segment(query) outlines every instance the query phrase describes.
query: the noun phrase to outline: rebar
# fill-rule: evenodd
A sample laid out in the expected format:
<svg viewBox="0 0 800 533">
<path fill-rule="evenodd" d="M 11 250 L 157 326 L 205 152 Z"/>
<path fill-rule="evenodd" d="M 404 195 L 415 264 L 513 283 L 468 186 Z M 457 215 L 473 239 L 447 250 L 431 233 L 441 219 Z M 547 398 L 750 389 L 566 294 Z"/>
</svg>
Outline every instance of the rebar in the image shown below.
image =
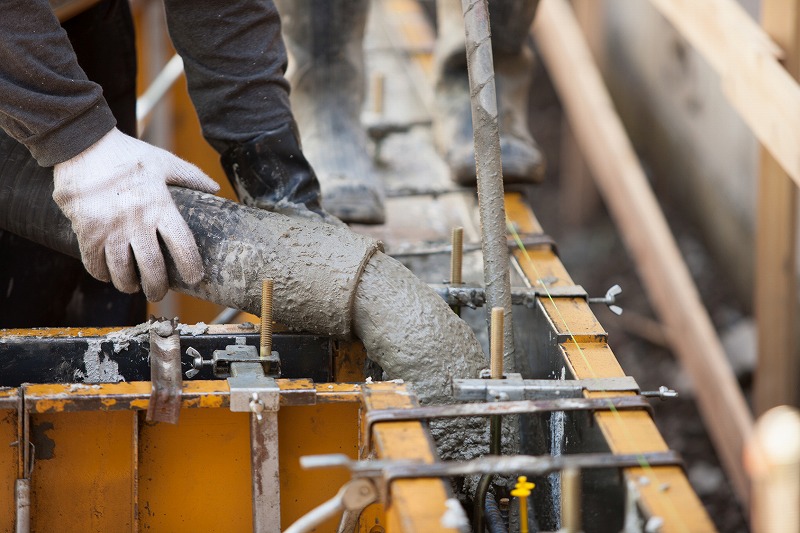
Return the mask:
<svg viewBox="0 0 800 533">
<path fill-rule="evenodd" d="M 501 307 L 505 309 L 504 340 L 506 367 L 509 371 L 515 368 L 512 326 L 510 278 L 509 273 L 509 254 L 507 246 L 505 210 L 497 103 L 488 6 L 487 0 L 462 0 L 465 25 L 467 60 L 471 99 L 479 210 L 481 226 L 484 275 L 488 308 Z M 487 326 L 491 327 L 491 314 L 487 311 Z"/>
</svg>

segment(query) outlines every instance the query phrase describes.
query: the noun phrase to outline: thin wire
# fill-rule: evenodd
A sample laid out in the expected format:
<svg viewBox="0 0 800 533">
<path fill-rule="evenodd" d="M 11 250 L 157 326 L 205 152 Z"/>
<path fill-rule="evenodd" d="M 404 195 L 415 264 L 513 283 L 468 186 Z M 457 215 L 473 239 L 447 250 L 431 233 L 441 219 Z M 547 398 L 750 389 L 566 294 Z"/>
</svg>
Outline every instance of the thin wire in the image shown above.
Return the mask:
<svg viewBox="0 0 800 533">
<path fill-rule="evenodd" d="M 543 280 L 534 262 L 523 243 L 514 225 L 506 218 L 506 225 L 516 244 L 535 273 L 536 283 L 542 286 L 547 297 L 550 302 L 570 339 L 577 349 L 586 367 L 593 378 L 599 377 L 570 327 Z M 654 469 L 641 452 L 633 452 L 637 454 L 640 467 L 652 476 L 659 491 L 662 490 L 662 485 Z M 625 438 L 629 443 L 633 442 L 628 425 L 609 398 L 609 409 L 624 432 Z M 690 531 L 674 504 L 671 497 L 665 497 L 663 501 L 667 503 L 667 507 L 684 531 Z M 662 491 L 660 494 L 665 495 Z"/>
</svg>

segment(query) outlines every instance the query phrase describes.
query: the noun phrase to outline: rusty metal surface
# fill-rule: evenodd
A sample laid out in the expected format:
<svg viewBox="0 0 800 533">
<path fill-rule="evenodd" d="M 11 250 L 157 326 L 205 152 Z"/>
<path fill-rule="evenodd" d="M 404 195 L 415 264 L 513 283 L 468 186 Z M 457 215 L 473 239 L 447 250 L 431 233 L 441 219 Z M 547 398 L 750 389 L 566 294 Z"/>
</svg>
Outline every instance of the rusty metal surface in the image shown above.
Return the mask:
<svg viewBox="0 0 800 533">
<path fill-rule="evenodd" d="M 462 417 L 544 413 L 574 411 L 620 411 L 636 409 L 652 412 L 652 408 L 645 397 L 636 395 L 604 398 L 570 398 L 551 400 L 529 400 L 473 403 L 393 409 L 371 410 L 365 414 L 368 447 L 371 442 L 372 426 L 377 423 L 427 420 L 441 418 L 455 418 Z"/>
<path fill-rule="evenodd" d="M 35 413 L 91 411 L 147 410 L 150 402 L 151 388 L 149 381 L 129 383 L 86 385 L 79 384 L 67 385 L 31 385 L 24 387 L 25 410 Z M 183 384 L 180 408 L 230 408 L 229 387 L 226 381 L 196 381 Z M 309 380 L 278 380 L 281 396 L 280 401 L 282 406 L 313 404 L 317 402 L 316 386 Z M 356 395 L 351 401 L 357 401 Z"/>
<path fill-rule="evenodd" d="M 164 422 L 174 424 L 178 423 L 181 406 L 182 385 L 180 340 L 180 336 L 175 332 L 174 325 L 171 321 L 163 320 L 152 326 L 149 333 L 150 343 L 150 362 L 152 390 L 146 417 L 147 422 Z"/>
<path fill-rule="evenodd" d="M 268 533 L 281 531 L 281 509 L 279 465 L 278 411 L 265 411 L 262 415 L 260 421 L 254 414 L 250 414 L 250 459 L 252 478 L 252 497 L 253 531 L 257 533 Z"/>
</svg>

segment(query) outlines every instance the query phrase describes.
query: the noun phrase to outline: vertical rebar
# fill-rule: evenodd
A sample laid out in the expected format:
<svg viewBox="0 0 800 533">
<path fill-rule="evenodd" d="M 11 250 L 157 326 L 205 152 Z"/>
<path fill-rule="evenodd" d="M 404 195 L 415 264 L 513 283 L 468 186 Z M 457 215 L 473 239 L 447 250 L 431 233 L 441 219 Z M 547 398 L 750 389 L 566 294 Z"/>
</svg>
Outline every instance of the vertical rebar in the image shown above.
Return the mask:
<svg viewBox="0 0 800 533">
<path fill-rule="evenodd" d="M 452 229 L 451 242 L 452 247 L 451 254 L 451 270 L 450 283 L 453 285 L 460 285 L 462 282 L 462 271 L 463 249 L 463 227 L 456 227 Z"/>
<path fill-rule="evenodd" d="M 273 305 L 273 279 L 263 279 L 262 284 L 260 336 L 260 357 L 264 359 L 268 358 L 272 352 L 272 327 Z"/>
<path fill-rule="evenodd" d="M 510 372 L 515 367 L 508 252 L 498 117 L 488 4 L 486 0 L 462 0 L 465 25 L 467 60 L 471 99 L 479 208 L 482 236 L 482 247 L 487 310 L 497 307 L 505 308 L 504 339 L 506 367 Z M 487 326 L 491 327 L 489 310 L 487 316 Z"/>
</svg>

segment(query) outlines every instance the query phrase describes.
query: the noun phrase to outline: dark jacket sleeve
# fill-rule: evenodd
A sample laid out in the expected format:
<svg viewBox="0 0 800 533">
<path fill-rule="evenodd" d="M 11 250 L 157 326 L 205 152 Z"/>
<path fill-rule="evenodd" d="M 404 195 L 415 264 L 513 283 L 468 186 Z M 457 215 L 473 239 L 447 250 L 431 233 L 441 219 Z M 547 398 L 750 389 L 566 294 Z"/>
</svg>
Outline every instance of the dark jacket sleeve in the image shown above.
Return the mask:
<svg viewBox="0 0 800 533">
<path fill-rule="evenodd" d="M 199 117 L 205 137 L 217 151 L 222 152 L 232 143 L 249 141 L 264 132 L 284 125 L 292 119 L 289 101 L 289 86 L 284 76 L 287 64 L 286 51 L 281 37 L 279 16 L 272 0 L 241 0 L 226 2 L 215 0 L 165 0 L 169 32 L 176 49 L 184 60 L 189 92 Z"/>
<path fill-rule="evenodd" d="M 51 166 L 71 158 L 93 144 L 114 127 L 116 122 L 103 97 L 101 88 L 89 80 L 79 66 L 67 35 L 50 9 L 48 0 L 4 0 L 0 20 L 0 127 L 12 137 L 26 146 L 41 166 Z"/>
</svg>

